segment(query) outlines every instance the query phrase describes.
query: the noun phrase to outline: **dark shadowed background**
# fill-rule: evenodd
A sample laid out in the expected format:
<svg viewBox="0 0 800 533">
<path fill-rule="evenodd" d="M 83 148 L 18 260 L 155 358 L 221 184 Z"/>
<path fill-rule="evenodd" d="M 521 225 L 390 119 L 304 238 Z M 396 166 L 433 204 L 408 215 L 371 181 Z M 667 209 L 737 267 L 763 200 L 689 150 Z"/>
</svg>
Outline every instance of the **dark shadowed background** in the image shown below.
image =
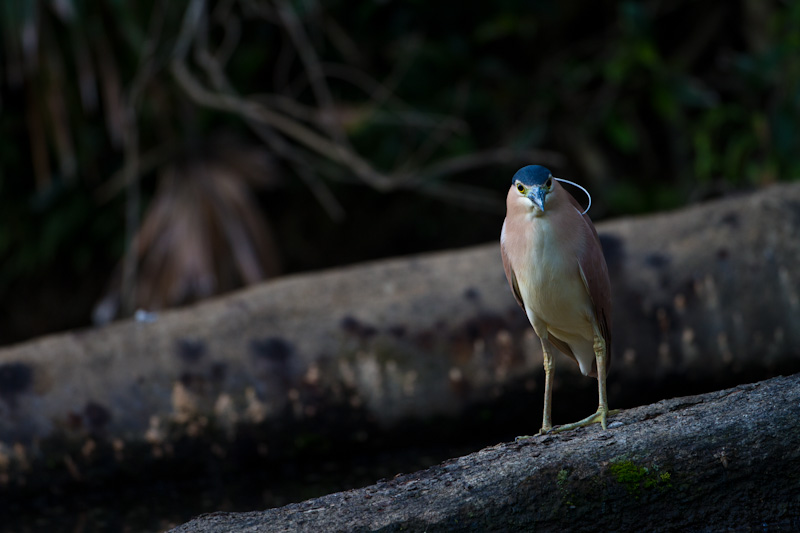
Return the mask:
<svg viewBox="0 0 800 533">
<path fill-rule="evenodd" d="M 592 192 L 594 220 L 667 209 L 800 177 L 800 2 L 752 0 L 544 1 L 508 0 L 467 5 L 457 1 L 188 0 L 180 2 L 95 0 L 6 0 L 0 8 L 0 342 L 8 345 L 51 332 L 104 324 L 140 309 L 151 311 L 185 304 L 277 276 L 380 258 L 471 245 L 498 239 L 510 176 L 524 164 L 543 163 L 558 176 L 584 184 Z M 203 502 L 180 514 L 170 502 L 163 514 L 184 519 L 201 510 L 263 507 L 358 484 L 448 457 L 409 450 L 410 462 L 392 455 L 342 466 L 284 466 L 283 480 L 304 479 L 299 488 L 271 495 L 259 478 L 232 489 L 210 483 Z M 105 524 L 138 523 L 155 528 L 149 508 L 186 492 L 177 484 L 149 489 L 150 500 L 141 506 L 141 490 L 131 490 L 132 507 Z M 314 486 L 329 468 L 337 482 Z M 93 520 L 85 510 L 76 530 Z"/>
<path fill-rule="evenodd" d="M 182 304 L 272 276 L 378 258 L 485 242 L 498 237 L 508 179 L 518 167 L 535 161 L 549 166 L 557 175 L 584 183 L 594 195 L 594 219 L 670 208 L 737 189 L 747 189 L 798 177 L 800 134 L 800 5 L 780 1 L 492 2 L 469 7 L 460 2 L 344 2 L 227 0 L 218 2 L 10 1 L 0 11 L 3 38 L 0 71 L 0 343 L 11 343 L 65 328 L 101 323 L 134 311 Z"/>
</svg>

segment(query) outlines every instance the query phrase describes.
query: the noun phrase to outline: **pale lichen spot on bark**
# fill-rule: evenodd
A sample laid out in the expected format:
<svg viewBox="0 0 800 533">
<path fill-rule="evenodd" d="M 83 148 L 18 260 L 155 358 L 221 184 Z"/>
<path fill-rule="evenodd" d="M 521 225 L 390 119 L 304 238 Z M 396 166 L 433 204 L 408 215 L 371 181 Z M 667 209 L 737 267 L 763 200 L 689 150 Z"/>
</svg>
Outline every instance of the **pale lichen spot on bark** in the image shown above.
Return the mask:
<svg viewBox="0 0 800 533">
<path fill-rule="evenodd" d="M 270 414 L 270 410 L 268 405 L 260 400 L 254 387 L 247 387 L 245 390 L 245 398 L 246 402 L 245 413 L 245 418 L 249 421 L 255 424 L 259 424 L 265 420 Z"/>
<path fill-rule="evenodd" d="M 315 363 L 311 363 L 308 368 L 305 374 L 304 379 L 306 384 L 314 386 L 319 384 L 321 376 L 319 365 Z"/>
<path fill-rule="evenodd" d="M 198 412 L 198 400 L 195 394 L 188 389 L 181 381 L 176 381 L 173 385 L 171 397 L 173 415 L 173 419 L 179 423 L 185 423 Z"/>
<path fill-rule="evenodd" d="M 156 445 L 163 443 L 166 438 L 166 432 L 162 424 L 161 417 L 154 415 L 150 417 L 148 428 L 145 432 L 144 438 L 148 443 Z"/>
<path fill-rule="evenodd" d="M 232 396 L 223 392 L 217 398 L 214 404 L 213 411 L 215 417 L 218 424 L 232 437 L 235 426 L 239 419 L 239 416 L 236 410 Z"/>
</svg>

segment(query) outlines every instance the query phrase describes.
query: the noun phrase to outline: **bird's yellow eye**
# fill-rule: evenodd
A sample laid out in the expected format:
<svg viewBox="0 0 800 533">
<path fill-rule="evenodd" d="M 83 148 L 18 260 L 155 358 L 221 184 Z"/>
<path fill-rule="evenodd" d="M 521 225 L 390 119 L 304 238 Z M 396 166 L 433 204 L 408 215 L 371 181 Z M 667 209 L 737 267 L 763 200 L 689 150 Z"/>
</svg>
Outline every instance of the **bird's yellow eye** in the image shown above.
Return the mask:
<svg viewBox="0 0 800 533">
<path fill-rule="evenodd" d="M 549 190 L 552 186 L 552 178 L 549 177 L 546 182 L 546 186 Z"/>
<path fill-rule="evenodd" d="M 525 190 L 525 187 L 520 183 L 517 184 L 517 189 L 520 193 L 524 194 Z"/>
</svg>

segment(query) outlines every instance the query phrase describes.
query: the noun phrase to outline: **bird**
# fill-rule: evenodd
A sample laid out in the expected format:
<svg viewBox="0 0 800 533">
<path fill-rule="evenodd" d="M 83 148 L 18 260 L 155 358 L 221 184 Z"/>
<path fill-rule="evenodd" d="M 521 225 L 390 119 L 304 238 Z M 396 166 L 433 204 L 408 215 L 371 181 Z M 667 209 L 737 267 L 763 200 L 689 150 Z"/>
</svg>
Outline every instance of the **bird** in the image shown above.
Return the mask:
<svg viewBox="0 0 800 533">
<path fill-rule="evenodd" d="M 517 302 L 525 312 L 530 323 L 541 342 L 545 375 L 543 422 L 539 434 L 567 431 L 599 422 L 607 430 L 607 418 L 619 411 L 609 411 L 606 388 L 606 378 L 610 360 L 611 338 L 611 290 L 608 270 L 597 231 L 586 212 L 559 181 L 582 187 L 569 181 L 554 177 L 548 169 L 539 165 L 527 165 L 514 174 L 506 201 L 507 212 L 501 231 L 501 253 L 506 277 Z M 553 428 L 551 417 L 552 391 L 554 369 L 553 346 L 576 362 L 584 376 L 596 376 L 598 383 L 598 410 L 581 421 Z"/>
</svg>

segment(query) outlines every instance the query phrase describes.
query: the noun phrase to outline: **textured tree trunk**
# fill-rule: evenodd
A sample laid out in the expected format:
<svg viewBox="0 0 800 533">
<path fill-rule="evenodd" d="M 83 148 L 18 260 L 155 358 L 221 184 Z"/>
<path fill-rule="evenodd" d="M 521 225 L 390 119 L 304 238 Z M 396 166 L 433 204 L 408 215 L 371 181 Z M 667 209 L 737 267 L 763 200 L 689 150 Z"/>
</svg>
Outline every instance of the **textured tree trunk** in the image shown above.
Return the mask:
<svg viewBox="0 0 800 533">
<path fill-rule="evenodd" d="M 396 531 L 785 531 L 800 531 L 800 389 L 800 374 L 698 396 L 679 398 L 629 410 L 613 417 L 612 427 L 607 432 L 595 427 L 494 446 L 411 475 L 404 475 L 361 489 L 343 492 L 262 512 L 209 514 L 176 528 L 173 532 Z"/>
<path fill-rule="evenodd" d="M 162 313 L 152 322 L 125 321 L 105 328 L 55 335 L 0 350 L 0 488 L 51 482 L 56 474 L 71 479 L 122 468 L 139 473 L 154 459 L 188 457 L 191 453 L 225 449 L 253 433 L 268 441 L 263 448 L 279 456 L 293 444 L 295 427 L 327 438 L 363 442 L 375 427 L 383 431 L 432 419 L 475 424 L 474 410 L 514 419 L 514 432 L 529 433 L 539 429 L 543 376 L 539 343 L 506 284 L 497 243 L 475 248 L 379 262 L 315 274 L 289 276 L 186 309 Z M 598 225 L 612 279 L 614 314 L 612 360 L 609 387 L 610 407 L 641 405 L 666 397 L 711 390 L 800 370 L 800 184 L 772 187 L 758 192 L 654 216 L 616 220 Z M 557 356 L 553 423 L 566 423 L 595 411 L 596 383 L 581 376 L 568 358 Z M 180 442 L 205 442 L 176 451 Z"/>
</svg>

